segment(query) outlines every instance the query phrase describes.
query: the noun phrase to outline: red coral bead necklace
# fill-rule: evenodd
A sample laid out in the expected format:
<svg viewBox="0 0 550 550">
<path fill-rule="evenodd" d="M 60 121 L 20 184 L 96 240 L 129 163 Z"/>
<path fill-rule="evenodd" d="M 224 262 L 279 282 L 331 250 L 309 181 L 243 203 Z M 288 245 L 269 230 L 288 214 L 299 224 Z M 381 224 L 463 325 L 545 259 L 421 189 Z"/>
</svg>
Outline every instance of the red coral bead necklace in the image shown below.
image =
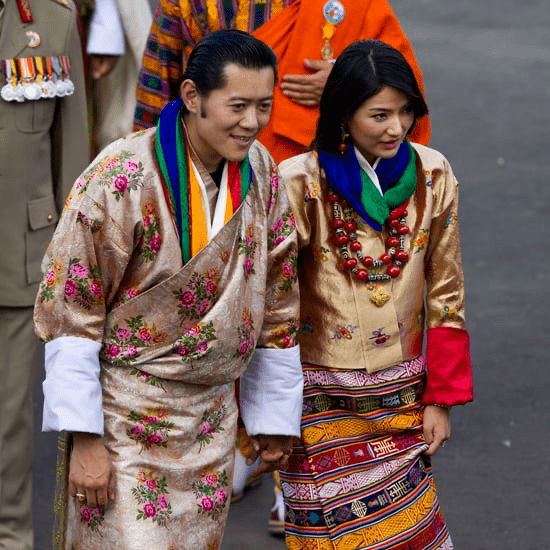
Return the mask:
<svg viewBox="0 0 550 550">
<path fill-rule="evenodd" d="M 374 259 L 370 256 L 364 256 L 362 252 L 362 245 L 357 238 L 357 225 L 352 216 L 353 210 L 346 201 L 342 199 L 335 193 L 331 192 L 328 198 L 332 204 L 333 214 L 331 225 L 335 231 L 334 243 L 338 246 L 343 257 L 343 266 L 346 271 L 350 271 L 357 281 L 383 281 L 398 277 L 401 271 L 401 266 L 410 258 L 405 249 L 405 237 L 410 231 L 406 223 L 408 201 L 399 207 L 391 211 L 386 223 L 390 236 L 385 240 L 386 250 L 378 259 Z M 386 272 L 382 274 L 369 274 L 366 268 L 373 267 L 377 268 L 387 265 Z M 355 254 L 356 258 L 350 254 L 350 249 Z"/>
</svg>

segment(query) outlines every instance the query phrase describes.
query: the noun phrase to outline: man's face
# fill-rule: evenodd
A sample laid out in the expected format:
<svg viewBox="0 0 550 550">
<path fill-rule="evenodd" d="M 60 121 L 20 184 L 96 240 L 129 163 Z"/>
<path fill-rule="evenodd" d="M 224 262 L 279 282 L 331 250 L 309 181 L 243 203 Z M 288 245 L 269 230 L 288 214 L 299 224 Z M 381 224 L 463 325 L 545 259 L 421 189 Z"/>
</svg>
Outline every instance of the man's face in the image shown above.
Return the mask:
<svg viewBox="0 0 550 550">
<path fill-rule="evenodd" d="M 274 83 L 274 73 L 270 66 L 258 70 L 245 68 L 232 62 L 224 67 L 226 85 L 221 89 L 213 90 L 206 98 L 197 94 L 195 106 L 185 118 L 190 141 L 200 159 L 209 172 L 214 172 L 223 158 L 232 161 L 240 161 L 244 159 L 251 145 L 261 131 L 267 124 L 271 113 Z"/>
</svg>

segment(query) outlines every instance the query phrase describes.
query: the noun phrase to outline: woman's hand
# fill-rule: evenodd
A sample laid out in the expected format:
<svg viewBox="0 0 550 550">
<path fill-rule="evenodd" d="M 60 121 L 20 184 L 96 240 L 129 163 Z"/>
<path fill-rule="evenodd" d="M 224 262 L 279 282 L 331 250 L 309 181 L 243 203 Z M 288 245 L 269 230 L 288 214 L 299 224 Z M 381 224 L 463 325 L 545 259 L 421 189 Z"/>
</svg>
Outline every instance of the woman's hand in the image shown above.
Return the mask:
<svg viewBox="0 0 550 550">
<path fill-rule="evenodd" d="M 253 475 L 258 475 L 266 472 L 285 468 L 288 463 L 288 458 L 292 451 L 292 436 L 268 435 L 249 436 L 252 444 L 253 452 L 247 458 L 247 464 L 252 464 L 258 456 L 262 458 L 262 462 Z"/>
<path fill-rule="evenodd" d="M 302 75 L 284 75 L 281 82 L 280 87 L 284 95 L 293 101 L 303 106 L 310 107 L 315 107 L 319 105 L 320 99 L 328 78 L 334 64 L 327 61 L 310 60 L 306 59 L 304 62 L 305 67 L 312 72 L 312 74 Z"/>
<path fill-rule="evenodd" d="M 424 411 L 423 430 L 424 438 L 429 447 L 425 454 L 429 456 L 435 455 L 438 449 L 443 445 L 445 441 L 449 439 L 451 433 L 450 416 L 450 410 L 446 408 L 431 405 L 427 405 Z"/>
<path fill-rule="evenodd" d="M 114 473 L 110 458 L 101 436 L 94 434 L 78 432 L 73 432 L 73 446 L 70 463 L 69 482 L 69 491 L 72 496 L 85 495 L 85 500 L 79 498 L 79 502 L 86 503 L 88 507 L 93 508 L 97 507 L 104 508 L 114 499 L 115 484 Z"/>
</svg>

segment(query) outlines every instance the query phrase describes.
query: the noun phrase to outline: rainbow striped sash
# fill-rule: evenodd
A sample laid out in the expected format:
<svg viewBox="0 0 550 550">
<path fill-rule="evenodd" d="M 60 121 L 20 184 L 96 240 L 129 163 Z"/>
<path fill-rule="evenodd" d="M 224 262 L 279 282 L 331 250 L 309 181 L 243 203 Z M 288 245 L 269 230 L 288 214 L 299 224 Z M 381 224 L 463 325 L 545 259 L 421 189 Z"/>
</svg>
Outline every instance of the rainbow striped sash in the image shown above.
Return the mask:
<svg viewBox="0 0 550 550">
<path fill-rule="evenodd" d="M 172 211 L 177 223 L 183 262 L 185 264 L 208 243 L 208 230 L 207 225 L 209 205 L 203 199 L 200 184 L 190 158 L 190 150 L 185 132 L 179 116 L 182 103 L 179 99 L 167 104 L 161 112 L 156 131 L 156 141 L 155 150 L 160 166 L 165 194 L 169 198 Z M 248 156 L 242 162 L 228 162 L 227 171 L 227 181 L 228 189 L 224 220 L 226 224 L 247 195 L 253 175 Z"/>
</svg>

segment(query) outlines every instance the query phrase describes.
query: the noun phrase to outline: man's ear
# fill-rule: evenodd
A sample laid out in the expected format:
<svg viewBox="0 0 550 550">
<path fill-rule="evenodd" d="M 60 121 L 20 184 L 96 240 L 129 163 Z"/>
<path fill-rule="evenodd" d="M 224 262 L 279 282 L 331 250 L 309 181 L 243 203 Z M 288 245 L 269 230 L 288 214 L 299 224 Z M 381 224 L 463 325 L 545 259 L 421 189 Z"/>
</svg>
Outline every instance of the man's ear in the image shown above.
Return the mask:
<svg viewBox="0 0 550 550">
<path fill-rule="evenodd" d="M 194 82 L 189 79 L 185 79 L 182 83 L 180 87 L 180 94 L 183 102 L 185 106 L 190 113 L 198 114 L 200 110 L 200 98 L 199 93 Z"/>
</svg>

